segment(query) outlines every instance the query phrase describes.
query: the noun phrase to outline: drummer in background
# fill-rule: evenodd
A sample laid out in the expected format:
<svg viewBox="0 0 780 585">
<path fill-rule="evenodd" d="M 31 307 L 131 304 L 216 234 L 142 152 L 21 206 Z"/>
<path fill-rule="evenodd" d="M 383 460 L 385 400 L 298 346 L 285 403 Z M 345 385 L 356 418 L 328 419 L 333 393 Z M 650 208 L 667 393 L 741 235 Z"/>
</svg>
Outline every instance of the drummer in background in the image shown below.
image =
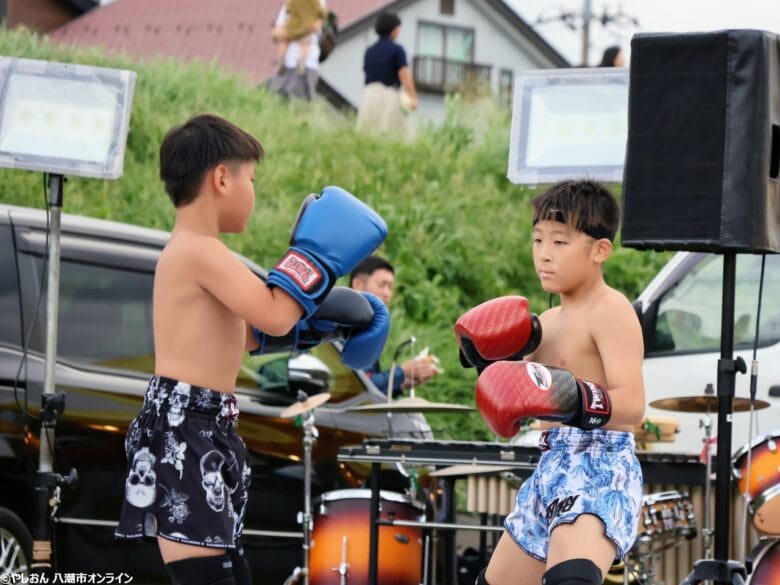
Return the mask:
<svg viewBox="0 0 780 585">
<path fill-rule="evenodd" d="M 368 292 L 378 296 L 388 307 L 393 295 L 395 278 L 393 266 L 383 258 L 373 255 L 368 257 L 356 266 L 350 275 L 350 287 L 356 290 Z M 433 355 L 406 360 L 394 369 L 392 386 L 393 398 L 401 395 L 403 390 L 426 383 L 439 372 Z M 366 371 L 374 385 L 386 394 L 391 370 L 382 371 L 378 360 L 371 368 Z"/>
</svg>

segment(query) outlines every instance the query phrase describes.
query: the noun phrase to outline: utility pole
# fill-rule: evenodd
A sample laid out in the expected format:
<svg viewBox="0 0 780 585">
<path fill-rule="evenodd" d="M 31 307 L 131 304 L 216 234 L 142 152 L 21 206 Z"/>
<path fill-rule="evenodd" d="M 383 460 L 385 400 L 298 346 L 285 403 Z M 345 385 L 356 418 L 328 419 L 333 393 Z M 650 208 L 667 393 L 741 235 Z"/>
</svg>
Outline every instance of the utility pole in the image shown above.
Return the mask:
<svg viewBox="0 0 780 585">
<path fill-rule="evenodd" d="M 592 16 L 592 7 L 591 0 L 583 0 L 582 20 L 583 18 L 582 29 L 581 54 L 581 63 L 583 66 L 587 66 L 589 61 L 590 35 L 590 23 Z"/>
<path fill-rule="evenodd" d="M 581 13 L 561 8 L 557 15 L 536 18 L 535 24 L 543 24 L 554 21 L 562 22 L 570 29 L 575 32 L 579 29 L 581 34 L 580 66 L 589 67 L 589 54 L 591 42 L 591 21 L 598 20 L 604 28 L 612 24 L 623 26 L 630 25 L 636 28 L 640 25 L 638 19 L 625 13 L 621 7 L 611 13 L 605 6 L 599 14 L 594 13 L 592 0 L 583 0 Z"/>
</svg>

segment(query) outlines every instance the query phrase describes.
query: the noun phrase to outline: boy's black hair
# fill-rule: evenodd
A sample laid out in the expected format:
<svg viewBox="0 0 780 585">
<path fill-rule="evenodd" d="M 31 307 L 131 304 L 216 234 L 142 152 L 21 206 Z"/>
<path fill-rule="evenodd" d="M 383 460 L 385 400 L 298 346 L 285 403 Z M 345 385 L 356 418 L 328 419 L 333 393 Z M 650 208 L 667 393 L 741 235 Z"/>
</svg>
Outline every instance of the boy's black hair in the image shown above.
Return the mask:
<svg viewBox="0 0 780 585">
<path fill-rule="evenodd" d="M 590 236 L 597 239 L 606 238 L 613 241 L 618 229 L 620 212 L 618 204 L 613 194 L 603 185 L 597 182 L 588 180 L 570 180 L 557 183 L 533 199 L 533 225 L 540 221 L 549 220 L 560 222 L 572 226 Z"/>
<path fill-rule="evenodd" d="M 379 269 L 384 269 L 394 274 L 394 269 L 391 263 L 383 258 L 375 255 L 370 255 L 363 260 L 350 272 L 350 284 L 357 277 L 363 275 L 369 276 Z"/>
<path fill-rule="evenodd" d="M 400 18 L 396 14 L 388 12 L 383 12 L 378 17 L 375 23 L 375 32 L 381 37 L 388 37 L 396 27 L 400 26 L 401 22 Z"/>
<path fill-rule="evenodd" d="M 227 120 L 213 114 L 201 114 L 193 117 L 183 124 L 171 128 L 164 137 L 159 150 L 160 178 L 164 182 L 165 188 L 175 207 L 181 207 L 191 202 L 196 198 L 206 172 L 221 163 L 259 161 L 264 155 L 264 151 L 260 143 L 252 136 Z"/>
</svg>

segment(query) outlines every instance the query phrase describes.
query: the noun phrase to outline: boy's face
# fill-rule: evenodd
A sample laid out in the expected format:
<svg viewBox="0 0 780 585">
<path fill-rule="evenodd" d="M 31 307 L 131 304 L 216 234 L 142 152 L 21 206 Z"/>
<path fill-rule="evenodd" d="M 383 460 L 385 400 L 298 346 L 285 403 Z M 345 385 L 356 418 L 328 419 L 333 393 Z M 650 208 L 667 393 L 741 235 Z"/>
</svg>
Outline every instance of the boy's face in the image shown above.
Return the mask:
<svg viewBox="0 0 780 585">
<path fill-rule="evenodd" d="M 596 273 L 600 274 L 601 265 L 606 258 L 603 254 L 599 243 L 603 240 L 597 240 L 566 224 L 549 220 L 536 222 L 533 231 L 533 258 L 535 268 L 543 289 L 550 293 L 565 293 L 571 290 Z"/>
<path fill-rule="evenodd" d="M 221 231 L 228 233 L 238 233 L 243 232 L 254 207 L 255 199 L 254 183 L 255 175 L 255 165 L 253 161 L 225 164 L 226 171 L 224 175 L 224 193 L 221 217 Z"/>
</svg>

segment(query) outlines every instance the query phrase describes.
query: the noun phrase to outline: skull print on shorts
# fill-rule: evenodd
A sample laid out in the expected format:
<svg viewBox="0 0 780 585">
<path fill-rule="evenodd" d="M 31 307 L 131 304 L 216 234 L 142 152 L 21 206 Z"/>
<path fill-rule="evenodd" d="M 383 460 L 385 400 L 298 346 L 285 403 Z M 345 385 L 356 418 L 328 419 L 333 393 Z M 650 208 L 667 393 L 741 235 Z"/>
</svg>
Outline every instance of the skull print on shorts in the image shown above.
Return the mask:
<svg viewBox="0 0 780 585">
<path fill-rule="evenodd" d="M 133 458 L 133 463 L 126 482 L 126 498 L 128 502 L 134 506 L 141 508 L 147 507 L 154 503 L 156 495 L 156 474 L 154 470 L 154 465 L 156 461 L 156 457 L 150 453 L 148 448 L 144 447 L 136 452 Z"/>
<path fill-rule="evenodd" d="M 187 406 L 189 402 L 191 387 L 188 383 L 178 382 L 173 389 L 169 401 L 169 407 L 167 417 L 169 425 L 173 427 L 179 426 L 185 419 L 185 415 L 184 410 Z"/>
<path fill-rule="evenodd" d="M 226 548 L 237 546 L 242 530 L 248 495 L 247 490 L 251 475 L 249 454 L 236 429 L 239 415 L 235 396 L 156 375 L 149 383 L 142 410 L 129 427 L 126 439 L 128 474 L 126 481 L 126 497 L 115 533 L 116 538 L 142 538 L 146 536 L 158 536 L 199 546 Z"/>
<path fill-rule="evenodd" d="M 225 457 L 219 452 L 215 450 L 211 450 L 204 455 L 200 461 L 200 467 L 202 478 L 202 486 L 206 495 L 206 500 L 210 508 L 216 512 L 220 512 L 224 509 L 226 496 L 226 486 L 222 474 L 222 468 L 225 462 Z"/>
</svg>

